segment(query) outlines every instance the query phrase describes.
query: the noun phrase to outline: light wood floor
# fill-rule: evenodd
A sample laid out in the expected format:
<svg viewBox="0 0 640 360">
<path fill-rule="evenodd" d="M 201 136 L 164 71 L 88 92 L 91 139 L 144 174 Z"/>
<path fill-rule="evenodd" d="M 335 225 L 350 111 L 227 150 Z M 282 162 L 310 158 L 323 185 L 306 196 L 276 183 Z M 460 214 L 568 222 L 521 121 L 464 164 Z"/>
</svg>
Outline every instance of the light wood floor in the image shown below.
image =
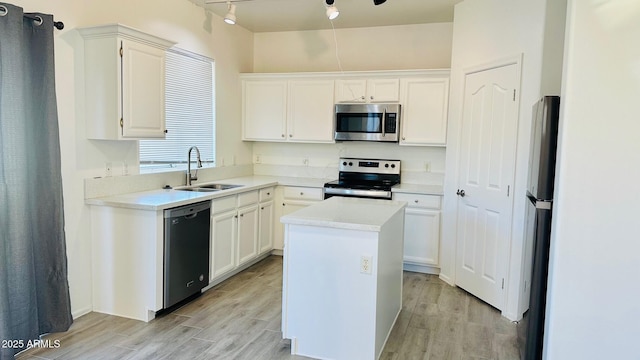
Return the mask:
<svg viewBox="0 0 640 360">
<path fill-rule="evenodd" d="M 281 318 L 282 257 L 271 256 L 266 259 L 208 291 L 198 298 L 171 313 L 162 316 L 148 323 L 96 313 L 91 313 L 76 319 L 69 332 L 48 335 L 47 340 L 60 340 L 60 347 L 51 349 L 33 349 L 19 355 L 17 359 L 89 359 L 93 360 L 114 359 L 258 359 L 308 359 L 303 357 L 290 355 L 290 342 L 281 338 L 280 326 Z M 384 350 L 382 359 L 408 360 L 413 359 L 495 359 L 518 360 L 515 324 L 501 317 L 499 312 L 458 288 L 451 287 L 432 275 L 404 272 L 403 309 Z"/>
</svg>

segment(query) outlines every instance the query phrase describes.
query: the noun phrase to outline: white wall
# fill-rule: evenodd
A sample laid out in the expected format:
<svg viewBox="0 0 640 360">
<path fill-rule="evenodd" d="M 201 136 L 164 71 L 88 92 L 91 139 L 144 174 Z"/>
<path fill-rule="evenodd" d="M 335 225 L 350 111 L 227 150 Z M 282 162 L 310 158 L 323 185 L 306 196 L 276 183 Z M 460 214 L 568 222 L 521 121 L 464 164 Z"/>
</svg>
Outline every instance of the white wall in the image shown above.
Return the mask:
<svg viewBox="0 0 640 360">
<path fill-rule="evenodd" d="M 253 50 L 253 35 L 243 28 L 226 26 L 215 14 L 206 14 L 204 10 L 185 0 L 163 0 L 161 4 L 151 0 L 126 1 L 122 0 L 107 1 L 69 0 L 48 1 L 44 0 L 13 0 L 14 4 L 23 7 L 25 11 L 51 13 L 57 21 L 64 21 L 65 30 L 54 30 L 55 42 L 56 85 L 60 131 L 65 212 L 65 225 L 72 309 L 74 317 L 92 310 L 91 292 L 90 235 L 88 207 L 84 205 L 84 179 L 104 175 L 104 164 L 108 161 L 113 163 L 117 173 L 119 164 L 125 160 L 132 169 L 137 162 L 137 141 L 122 142 L 87 140 L 84 136 L 84 121 L 82 113 L 82 58 L 78 51 L 80 38 L 73 28 L 118 22 L 178 42 L 179 47 L 213 58 L 216 62 L 218 105 L 217 109 L 219 156 L 236 155 L 236 163 L 251 163 L 251 145 L 240 142 L 240 86 L 237 73 L 252 71 Z"/>
<path fill-rule="evenodd" d="M 522 69 L 517 147 L 516 170 L 514 188 L 514 210 L 513 214 L 511 256 L 508 262 L 507 296 L 503 312 L 509 319 L 516 319 L 523 314 L 518 314 L 518 290 L 520 279 L 524 226 L 525 194 L 531 123 L 531 107 L 541 95 L 541 84 L 546 0 L 517 0 L 508 2 L 497 0 L 466 0 L 456 5 L 454 19 L 449 116 L 448 141 L 444 190 L 443 232 L 441 248 L 441 277 L 451 283 L 455 282 L 456 226 L 457 218 L 457 197 L 453 195 L 459 187 L 457 169 L 461 126 L 464 83 L 464 69 L 477 66 L 504 58 L 510 58 L 522 55 Z"/>
<path fill-rule="evenodd" d="M 640 244 L 638 232 L 638 216 L 640 212 L 640 140 L 640 45 L 640 3 L 636 1 L 614 0 L 606 2 L 591 0 L 569 0 L 561 111 L 561 134 L 558 151 L 559 163 L 556 174 L 555 201 L 552 225 L 551 254 L 544 351 L 547 359 L 638 359 L 638 324 L 640 320 Z"/>
<path fill-rule="evenodd" d="M 337 51 L 342 68 L 338 65 L 333 30 L 276 32 L 255 34 L 254 72 L 281 72 L 375 70 L 423 69 L 449 68 L 451 56 L 451 45 L 452 23 L 435 23 L 411 25 L 344 29 L 336 29 Z"/>
<path fill-rule="evenodd" d="M 340 62 L 344 71 L 388 70 L 450 68 L 452 27 L 451 23 L 425 24 L 369 28 L 335 29 Z M 254 172 L 261 174 L 269 174 L 283 170 L 298 176 L 317 176 L 336 178 L 338 157 L 344 156 L 400 159 L 404 170 L 417 172 L 402 179 L 417 183 L 442 184 L 444 170 L 445 148 L 431 147 L 407 147 L 396 144 L 364 143 L 359 142 L 317 145 L 309 144 L 256 143 L 254 145 L 254 156 L 261 155 L 263 165 L 254 166 Z M 254 72 L 307 72 L 340 71 L 336 54 L 333 30 L 260 33 L 254 34 Z M 309 157 L 309 167 L 299 167 L 304 157 Z M 425 170 L 425 161 L 430 164 L 429 174 Z"/>
</svg>

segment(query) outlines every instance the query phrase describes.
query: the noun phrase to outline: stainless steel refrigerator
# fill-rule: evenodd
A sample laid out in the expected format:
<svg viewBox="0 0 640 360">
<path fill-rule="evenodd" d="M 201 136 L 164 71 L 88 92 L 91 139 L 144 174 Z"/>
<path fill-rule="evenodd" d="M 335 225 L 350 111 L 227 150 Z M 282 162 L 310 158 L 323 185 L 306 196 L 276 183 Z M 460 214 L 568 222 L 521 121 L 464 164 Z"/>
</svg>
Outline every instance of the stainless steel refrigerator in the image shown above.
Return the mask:
<svg viewBox="0 0 640 360">
<path fill-rule="evenodd" d="M 525 294 L 529 292 L 529 307 L 523 318 L 518 324 L 518 335 L 521 360 L 537 360 L 542 358 L 549 255 L 554 184 L 560 100 L 559 96 L 545 96 L 533 105 L 533 116 L 527 192 L 526 227 L 524 264 L 524 282 Z"/>
</svg>

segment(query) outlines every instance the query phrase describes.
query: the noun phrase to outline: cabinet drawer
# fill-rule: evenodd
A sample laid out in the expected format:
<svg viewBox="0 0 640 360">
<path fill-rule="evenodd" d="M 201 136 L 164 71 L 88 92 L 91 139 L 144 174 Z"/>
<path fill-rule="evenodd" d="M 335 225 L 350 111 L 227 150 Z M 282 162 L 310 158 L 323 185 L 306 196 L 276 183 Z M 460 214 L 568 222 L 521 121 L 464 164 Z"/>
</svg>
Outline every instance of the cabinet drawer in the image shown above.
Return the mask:
<svg viewBox="0 0 640 360">
<path fill-rule="evenodd" d="M 400 201 L 406 201 L 408 207 L 417 208 L 421 208 L 440 209 L 441 205 L 441 196 L 431 195 L 416 194 L 404 193 L 393 193 L 393 200 Z"/>
<path fill-rule="evenodd" d="M 258 203 L 259 198 L 258 191 L 259 190 L 255 190 L 253 191 L 246 192 L 244 193 L 238 194 L 238 207 L 241 207 L 249 205 Z"/>
<path fill-rule="evenodd" d="M 212 214 L 221 213 L 228 211 L 233 210 L 237 207 L 237 200 L 236 202 L 237 197 L 234 195 L 230 196 L 219 198 L 212 200 L 212 204 L 211 211 Z"/>
<path fill-rule="evenodd" d="M 270 187 L 268 188 L 260 189 L 259 192 L 259 201 L 262 202 L 268 201 L 273 199 L 274 197 L 275 188 L 274 187 Z"/>
<path fill-rule="evenodd" d="M 284 187 L 284 198 L 288 199 L 299 200 L 322 200 L 323 196 L 323 192 L 322 188 L 300 187 Z"/>
</svg>

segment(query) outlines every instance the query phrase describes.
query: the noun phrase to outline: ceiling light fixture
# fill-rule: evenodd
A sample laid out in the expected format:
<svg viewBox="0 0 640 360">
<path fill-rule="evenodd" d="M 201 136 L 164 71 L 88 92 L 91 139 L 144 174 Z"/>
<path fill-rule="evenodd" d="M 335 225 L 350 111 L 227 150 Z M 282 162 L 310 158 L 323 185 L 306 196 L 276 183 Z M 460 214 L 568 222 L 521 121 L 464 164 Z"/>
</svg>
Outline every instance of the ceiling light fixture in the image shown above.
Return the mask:
<svg viewBox="0 0 640 360">
<path fill-rule="evenodd" d="M 325 0 L 326 4 L 326 16 L 327 16 L 329 20 L 333 20 L 337 18 L 339 16 L 339 12 L 337 8 L 332 4 L 334 4 L 334 0 Z"/>
<path fill-rule="evenodd" d="M 226 14 L 224 18 L 224 22 L 228 24 L 233 25 L 236 23 L 236 17 L 235 12 L 236 6 L 229 1 L 227 1 L 228 9 L 228 13 Z"/>
</svg>

